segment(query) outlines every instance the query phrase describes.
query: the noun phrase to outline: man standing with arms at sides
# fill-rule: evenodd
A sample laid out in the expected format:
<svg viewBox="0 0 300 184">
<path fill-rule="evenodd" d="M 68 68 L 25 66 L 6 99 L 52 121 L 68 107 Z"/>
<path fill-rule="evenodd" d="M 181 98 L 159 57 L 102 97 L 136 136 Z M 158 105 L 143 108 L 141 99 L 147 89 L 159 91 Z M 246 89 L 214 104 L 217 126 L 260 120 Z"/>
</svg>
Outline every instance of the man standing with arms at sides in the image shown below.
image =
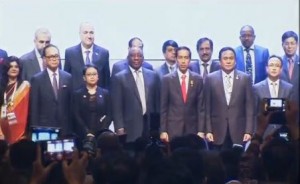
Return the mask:
<svg viewBox="0 0 300 184">
<path fill-rule="evenodd" d="M 205 38 L 200 38 L 197 42 L 196 47 L 200 60 L 198 61 L 191 62 L 189 68 L 192 71 L 201 75 L 204 80 L 209 72 L 210 73 L 211 73 L 220 69 L 220 65 L 218 60 L 212 60 L 213 48 L 213 43 L 211 39 L 204 37 Z"/>
<path fill-rule="evenodd" d="M 286 54 L 282 57 L 283 63 L 283 70 L 280 78 L 292 84 L 293 86 L 293 94 L 292 99 L 298 103 L 299 105 L 299 69 L 300 65 L 299 61 L 299 57 L 296 52 L 297 52 L 298 46 L 298 36 L 295 32 L 291 31 L 286 31 L 282 36 L 282 46 L 285 53 Z"/>
<path fill-rule="evenodd" d="M 164 53 L 165 60 L 166 60 L 164 64 L 163 64 L 158 68 L 156 70 L 161 80 L 164 75 L 171 73 L 177 69 L 176 62 L 176 49 L 178 48 L 178 44 L 174 41 L 172 40 L 168 40 L 164 42 L 162 49 L 163 55 Z"/>
<path fill-rule="evenodd" d="M 240 34 L 240 38 L 242 45 L 238 47 L 235 49 L 236 55 L 237 70 L 243 71 L 244 72 L 248 74 L 252 77 L 253 84 L 257 83 L 265 79 L 267 76 L 265 69 L 265 67 L 269 57 L 269 53 L 268 49 L 257 45 L 254 45 L 254 42 L 256 35 L 255 35 L 253 27 L 249 25 L 248 25 L 241 27 Z"/>
<path fill-rule="evenodd" d="M 149 136 L 151 116 L 150 118 L 151 113 L 156 113 L 159 105 L 159 81 L 158 77 L 156 73 L 152 71 L 142 67 L 143 57 L 143 52 L 139 47 L 134 47 L 129 50 L 127 59 L 128 61 L 128 67 L 115 75 L 113 80 L 111 89 L 112 105 L 112 109 L 113 119 L 115 130 L 118 135 L 127 135 L 126 142 L 131 142 L 135 141 L 138 137 L 143 136 Z"/>
<path fill-rule="evenodd" d="M 59 63 L 60 57 L 58 48 L 55 46 L 50 44 L 45 47 L 42 56 L 47 66 L 45 70 L 33 76 L 31 81 L 30 100 L 30 109 L 29 113 L 30 121 L 30 125 L 37 126 L 60 127 L 62 130 L 62 136 L 72 133 L 72 127 L 70 124 L 70 105 L 72 86 L 72 82 L 70 74 L 59 69 Z"/>
<path fill-rule="evenodd" d="M 22 79 L 25 80 L 30 81 L 33 76 L 38 73 L 44 70 L 45 69 L 45 65 L 44 63 L 41 55 L 43 50 L 46 46 L 50 44 L 51 40 L 51 35 L 48 29 L 44 28 L 40 28 L 36 30 L 34 37 L 34 42 L 35 46 L 34 50 L 24 55 L 20 58 L 22 66 Z"/>
<path fill-rule="evenodd" d="M 196 134 L 204 138 L 204 130 L 203 87 L 203 80 L 201 76 L 195 73 L 188 70 L 188 68 L 191 58 L 191 52 L 189 48 L 183 46 L 178 48 L 176 52 L 176 59 L 178 67 L 177 71 L 166 75 L 162 78 L 161 93 L 161 132 L 160 137 L 162 141 L 168 142 L 177 136 L 181 136 L 189 134 Z"/>
<path fill-rule="evenodd" d="M 206 137 L 209 141 L 213 143 L 215 149 L 220 150 L 232 148 L 233 144 L 243 144 L 243 142 L 249 141 L 253 132 L 254 120 L 254 100 L 252 86 L 252 81 L 249 75 L 235 69 L 236 61 L 236 57 L 234 49 L 230 47 L 225 47 L 220 50 L 219 55 L 221 70 L 209 74 L 206 79 L 205 84 L 205 95 Z"/>
<path fill-rule="evenodd" d="M 66 49 L 65 54 L 65 65 L 64 70 L 68 72 L 72 75 L 73 87 L 74 89 L 78 89 L 84 85 L 82 74 L 83 69 L 86 64 L 91 64 L 95 65 L 98 69 L 99 77 L 98 86 L 109 89 L 110 78 L 109 57 L 109 51 L 104 48 L 99 46 L 94 43 L 94 35 L 95 33 L 93 24 L 86 22 L 80 24 L 79 35 L 80 35 L 81 43 L 77 45 L 70 48 Z"/>
<path fill-rule="evenodd" d="M 115 63 L 114 64 L 112 68 L 112 72 L 111 76 L 114 77 L 115 75 L 116 74 L 124 69 L 127 69 L 128 67 L 128 62 L 127 58 L 119 61 Z M 141 49 L 143 52 L 143 43 L 141 39 L 137 37 L 133 37 L 135 38 L 130 39 L 128 45 L 128 51 L 132 48 L 136 47 Z M 150 70 L 153 70 L 153 66 L 150 64 L 144 61 L 143 60 L 142 67 L 146 68 Z"/>
<path fill-rule="evenodd" d="M 264 98 L 283 98 L 287 100 L 291 100 L 292 94 L 292 90 L 293 86 L 287 82 L 279 79 L 280 75 L 282 72 L 283 63 L 281 58 L 278 56 L 274 55 L 270 56 L 270 57 L 266 67 L 266 69 L 268 76 L 265 80 L 258 83 L 254 85 L 255 98 L 256 106 L 255 104 L 256 110 L 256 114 L 257 116 L 259 112 L 262 112 L 261 108 L 261 104 Z M 269 125 L 264 135 L 268 135 L 275 131 L 278 127 L 279 129 L 281 127 L 273 123 L 279 123 L 279 124 L 284 122 L 278 122 L 283 120 L 275 114 L 273 114 L 269 123 L 274 125 Z"/>
</svg>

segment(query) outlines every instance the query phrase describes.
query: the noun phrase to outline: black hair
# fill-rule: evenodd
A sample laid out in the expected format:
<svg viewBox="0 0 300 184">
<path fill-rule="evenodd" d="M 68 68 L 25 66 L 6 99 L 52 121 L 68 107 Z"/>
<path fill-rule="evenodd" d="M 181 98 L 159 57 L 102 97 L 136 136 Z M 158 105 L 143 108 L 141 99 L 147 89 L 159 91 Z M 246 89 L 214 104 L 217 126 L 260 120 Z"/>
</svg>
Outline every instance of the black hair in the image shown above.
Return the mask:
<svg viewBox="0 0 300 184">
<path fill-rule="evenodd" d="M 98 67 L 92 64 L 86 64 L 82 72 L 82 73 L 84 77 L 88 68 L 92 68 L 96 69 L 99 74 L 98 69 Z"/>
<path fill-rule="evenodd" d="M 184 46 L 181 46 L 177 48 L 176 51 L 176 58 L 177 56 L 179 51 L 183 50 L 187 50 L 189 52 L 189 56 L 191 60 L 191 51 L 188 47 Z"/>
<path fill-rule="evenodd" d="M 141 39 L 137 37 L 134 37 L 130 39 L 128 43 L 129 48 L 133 47 L 132 46 L 133 41 L 138 40 L 142 43 L 142 47 L 143 47 L 143 43 Z"/>
<path fill-rule="evenodd" d="M 229 50 L 233 52 L 234 54 L 235 59 L 236 57 L 236 55 L 235 50 L 231 47 L 223 47 L 219 52 L 219 58 L 220 62 L 221 60 L 222 53 Z"/>
<path fill-rule="evenodd" d="M 166 41 L 165 41 L 162 47 L 162 52 L 165 53 L 168 46 L 175 47 L 173 48 L 178 48 L 178 44 L 173 40 L 168 40 Z"/>
<path fill-rule="evenodd" d="M 293 37 L 296 41 L 298 44 L 298 35 L 293 31 L 286 31 L 282 36 L 282 43 L 288 38 Z"/>
<path fill-rule="evenodd" d="M 212 40 L 206 37 L 202 38 L 201 38 L 197 41 L 196 48 L 198 52 L 200 47 L 200 46 L 203 42 L 208 41 L 209 41 L 210 47 L 212 51 L 213 49 L 213 44 Z"/>
</svg>

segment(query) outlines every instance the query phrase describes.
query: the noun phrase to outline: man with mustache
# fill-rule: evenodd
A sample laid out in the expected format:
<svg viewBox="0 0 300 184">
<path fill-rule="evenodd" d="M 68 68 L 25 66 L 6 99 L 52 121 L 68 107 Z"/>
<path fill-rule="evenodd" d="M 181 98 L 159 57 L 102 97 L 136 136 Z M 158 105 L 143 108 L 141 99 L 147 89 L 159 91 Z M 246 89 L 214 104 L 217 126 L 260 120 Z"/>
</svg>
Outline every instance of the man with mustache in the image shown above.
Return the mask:
<svg viewBox="0 0 300 184">
<path fill-rule="evenodd" d="M 206 37 L 202 38 L 200 38 L 197 42 L 196 47 L 200 60 L 194 61 L 190 63 L 189 69 L 194 72 L 200 74 L 205 80 L 206 75 L 209 73 L 211 73 L 220 69 L 220 66 L 219 61 L 214 59 L 212 61 L 213 48 L 213 44 L 212 40 Z"/>
</svg>

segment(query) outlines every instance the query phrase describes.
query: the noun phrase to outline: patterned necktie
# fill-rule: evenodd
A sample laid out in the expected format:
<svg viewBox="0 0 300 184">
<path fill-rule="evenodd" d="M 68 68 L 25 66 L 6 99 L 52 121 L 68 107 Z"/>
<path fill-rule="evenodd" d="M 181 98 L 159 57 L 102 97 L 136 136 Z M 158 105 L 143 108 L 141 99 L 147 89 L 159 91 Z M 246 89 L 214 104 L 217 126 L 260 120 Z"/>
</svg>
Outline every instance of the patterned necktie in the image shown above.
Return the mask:
<svg viewBox="0 0 300 184">
<path fill-rule="evenodd" d="M 138 91 L 140 98 L 142 106 L 143 116 L 146 112 L 146 105 L 145 92 L 145 88 L 142 82 L 142 80 L 140 76 L 141 71 L 138 70 L 134 72 L 136 72 L 136 83 L 138 90 Z"/>
<path fill-rule="evenodd" d="M 245 50 L 247 54 L 246 55 L 246 73 L 250 75 L 252 80 L 253 73 L 252 60 L 251 62 L 250 48 L 246 49 Z"/>
<path fill-rule="evenodd" d="M 203 65 L 204 69 L 203 75 L 203 79 L 205 79 L 208 73 L 207 66 L 208 68 L 208 64 L 206 63 L 201 64 Z"/>
<path fill-rule="evenodd" d="M 294 66 L 294 62 L 292 58 L 290 58 L 288 59 L 289 63 L 289 67 L 288 70 L 289 74 L 289 78 L 292 79 L 293 70 Z"/>
<path fill-rule="evenodd" d="M 86 52 L 85 50 L 86 56 L 86 64 L 91 64 L 89 55 L 90 51 L 88 49 Z"/>
<path fill-rule="evenodd" d="M 52 86 L 53 84 L 53 89 L 56 100 L 58 96 L 58 86 L 57 77 L 56 79 L 57 74 L 55 73 L 53 73 L 53 82 Z"/>
<path fill-rule="evenodd" d="M 186 103 L 187 94 L 185 93 L 187 93 L 186 86 L 186 76 L 184 73 L 181 77 L 182 81 L 181 83 L 181 87 L 182 95 L 184 103 Z"/>
<path fill-rule="evenodd" d="M 277 98 L 277 90 L 276 89 L 277 83 L 273 82 L 271 82 L 272 87 L 273 91 L 273 95 L 270 96 L 273 98 Z"/>
<path fill-rule="evenodd" d="M 230 75 L 226 75 L 225 78 L 225 84 L 226 98 L 227 104 L 228 106 L 231 98 L 232 88 L 231 77 Z"/>
</svg>

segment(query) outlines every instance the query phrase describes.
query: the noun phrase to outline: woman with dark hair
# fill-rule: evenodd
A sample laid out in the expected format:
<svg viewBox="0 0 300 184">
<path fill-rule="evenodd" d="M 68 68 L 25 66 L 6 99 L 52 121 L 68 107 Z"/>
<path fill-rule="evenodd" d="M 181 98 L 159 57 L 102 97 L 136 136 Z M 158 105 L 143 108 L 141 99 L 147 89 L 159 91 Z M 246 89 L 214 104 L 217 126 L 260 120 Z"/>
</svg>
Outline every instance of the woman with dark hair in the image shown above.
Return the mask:
<svg viewBox="0 0 300 184">
<path fill-rule="evenodd" d="M 2 75 L 0 81 L 0 94 L 1 116 L 0 123 L 2 132 L 4 137 L 10 145 L 18 140 L 23 136 L 24 136 L 27 124 L 28 109 L 29 99 L 29 92 L 30 86 L 28 81 L 21 81 L 21 71 L 22 71 L 20 62 L 19 58 L 14 56 L 9 56 L 4 62 L 2 70 Z"/>
<path fill-rule="evenodd" d="M 111 122 L 111 109 L 110 96 L 108 90 L 102 88 L 96 85 L 99 79 L 98 70 L 96 66 L 87 64 L 83 70 L 83 78 L 85 82 L 85 86 L 77 90 L 73 93 L 72 104 L 75 121 L 75 128 L 77 135 L 78 133 L 79 138 L 84 139 L 88 136 L 94 136 L 100 131 L 108 128 Z"/>
</svg>

